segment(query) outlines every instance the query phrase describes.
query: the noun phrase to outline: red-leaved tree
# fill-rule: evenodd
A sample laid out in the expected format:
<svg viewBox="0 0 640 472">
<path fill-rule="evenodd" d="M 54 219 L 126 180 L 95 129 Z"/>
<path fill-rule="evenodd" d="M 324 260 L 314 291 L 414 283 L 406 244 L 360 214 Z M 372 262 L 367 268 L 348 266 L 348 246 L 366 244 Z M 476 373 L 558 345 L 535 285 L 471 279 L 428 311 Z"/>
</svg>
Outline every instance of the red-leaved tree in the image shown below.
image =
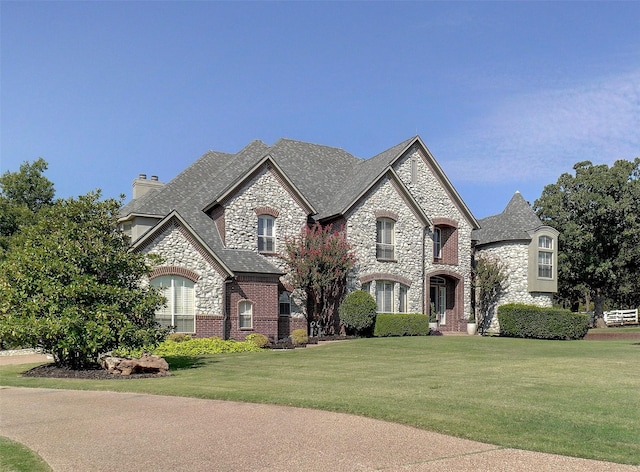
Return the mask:
<svg viewBox="0 0 640 472">
<path fill-rule="evenodd" d="M 338 308 L 347 291 L 347 275 L 356 262 L 351 246 L 342 230 L 336 231 L 331 225 L 324 227 L 317 223 L 310 227 L 305 227 L 297 237 L 285 239 L 285 250 L 281 257 L 287 265 L 289 282 L 300 292 L 307 305 L 307 311 L 306 315 L 308 323 L 315 321 L 319 323 L 322 331 L 326 334 L 334 334 L 339 332 Z"/>
</svg>

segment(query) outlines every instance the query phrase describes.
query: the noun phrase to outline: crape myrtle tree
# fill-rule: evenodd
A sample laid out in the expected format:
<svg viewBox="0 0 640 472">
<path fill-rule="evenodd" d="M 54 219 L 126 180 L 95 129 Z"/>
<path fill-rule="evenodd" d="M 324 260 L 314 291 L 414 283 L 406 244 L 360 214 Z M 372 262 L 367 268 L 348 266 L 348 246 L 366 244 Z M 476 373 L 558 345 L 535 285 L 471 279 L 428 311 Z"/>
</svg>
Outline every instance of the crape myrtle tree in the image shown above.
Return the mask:
<svg viewBox="0 0 640 472">
<path fill-rule="evenodd" d="M 151 261 L 143 254 L 129 252 L 129 238 L 116 227 L 120 202 L 113 199 L 101 200 L 99 190 L 80 197 L 57 201 L 39 210 L 33 224 L 25 227 L 11 239 L 5 259 L 0 262 L 0 340 L 15 345 L 40 349 L 53 355 L 56 364 L 77 369 L 96 363 L 99 355 L 118 347 L 133 348 L 157 344 L 166 334 L 154 320 L 154 313 L 165 301 L 153 288 L 141 284 L 141 280 L 152 268 Z"/>
<path fill-rule="evenodd" d="M 340 329 L 337 311 L 347 291 L 347 275 L 355 263 L 355 258 L 350 245 L 343 230 L 336 231 L 331 225 L 324 227 L 317 223 L 310 227 L 305 227 L 298 236 L 286 239 L 284 252 L 281 256 L 289 270 L 288 278 L 290 283 L 300 292 L 307 308 L 306 315 L 308 324 L 314 321 L 318 322 L 322 331 L 326 334 L 337 334 Z"/>
<path fill-rule="evenodd" d="M 535 203 L 534 208 L 541 220 L 559 231 L 558 280 L 559 298 L 570 301 L 574 308 L 581 297 L 594 301 L 596 324 L 603 325 L 603 311 L 606 300 L 617 308 L 636 308 L 640 303 L 640 158 L 633 161 L 619 160 L 610 167 L 606 165 L 593 165 L 590 161 L 579 162 L 574 166 L 575 176 L 567 173 L 561 175 L 556 183 L 545 187 L 540 198 Z"/>
<path fill-rule="evenodd" d="M 52 204 L 55 193 L 53 183 L 46 178 L 43 174 L 48 165 L 44 159 L 40 158 L 32 163 L 24 162 L 18 172 L 5 172 L 0 177 L 0 260 L 7 248 L 11 237 L 18 232 L 21 227 L 31 223 L 35 214 L 41 208 Z"/>
</svg>

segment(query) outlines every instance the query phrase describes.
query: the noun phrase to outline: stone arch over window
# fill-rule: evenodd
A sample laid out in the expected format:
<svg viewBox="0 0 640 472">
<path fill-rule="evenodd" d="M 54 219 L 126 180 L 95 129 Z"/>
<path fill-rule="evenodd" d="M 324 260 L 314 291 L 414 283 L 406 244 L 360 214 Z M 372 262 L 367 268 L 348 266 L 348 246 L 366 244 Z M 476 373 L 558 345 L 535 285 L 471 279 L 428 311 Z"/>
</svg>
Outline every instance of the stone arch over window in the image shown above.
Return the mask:
<svg viewBox="0 0 640 472">
<path fill-rule="evenodd" d="M 433 234 L 433 258 L 435 263 L 451 265 L 458 265 L 458 222 L 449 218 L 433 218 L 434 227 Z"/>
<path fill-rule="evenodd" d="M 149 279 L 152 280 L 159 277 L 169 275 L 173 275 L 183 277 L 195 283 L 197 283 L 200 277 L 200 275 L 193 271 L 189 269 L 183 267 L 177 266 L 161 266 L 151 271 L 149 275 Z"/>
<path fill-rule="evenodd" d="M 257 216 L 268 215 L 273 217 L 276 218 L 279 216 L 279 212 L 277 209 L 270 207 L 259 207 L 255 209 L 255 212 Z"/>
<path fill-rule="evenodd" d="M 399 218 L 397 214 L 393 212 L 386 210 L 376 210 L 375 209 L 374 214 L 377 220 L 378 219 L 383 218 L 393 220 L 391 221 L 397 222 Z"/>
</svg>

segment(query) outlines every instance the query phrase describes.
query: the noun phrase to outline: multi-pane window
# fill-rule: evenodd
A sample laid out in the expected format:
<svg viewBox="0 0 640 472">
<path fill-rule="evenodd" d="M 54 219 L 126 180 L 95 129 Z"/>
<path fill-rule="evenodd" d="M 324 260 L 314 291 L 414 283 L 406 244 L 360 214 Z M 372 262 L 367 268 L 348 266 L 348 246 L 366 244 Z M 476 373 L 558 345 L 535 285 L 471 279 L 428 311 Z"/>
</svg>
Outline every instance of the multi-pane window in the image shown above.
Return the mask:
<svg viewBox="0 0 640 472">
<path fill-rule="evenodd" d="M 435 227 L 433 235 L 433 253 L 434 259 L 442 259 L 442 229 Z"/>
<path fill-rule="evenodd" d="M 156 312 L 155 318 L 158 323 L 167 328 L 173 328 L 176 332 L 195 333 L 195 299 L 194 282 L 183 277 L 171 275 L 154 278 L 149 282 L 152 286 L 160 289 L 161 293 L 166 299 L 166 305 Z"/>
<path fill-rule="evenodd" d="M 266 253 L 275 253 L 275 218 L 268 215 L 262 215 L 258 217 L 258 251 Z"/>
<path fill-rule="evenodd" d="M 538 251 L 538 277 L 543 278 L 553 278 L 553 253 L 546 251 Z"/>
<path fill-rule="evenodd" d="M 395 256 L 394 245 L 394 221 L 386 218 L 381 218 L 376 221 L 377 228 L 376 249 L 376 255 L 377 259 L 390 260 L 394 260 Z"/>
<path fill-rule="evenodd" d="M 553 278 L 553 238 L 544 235 L 538 237 L 538 278 Z"/>
<path fill-rule="evenodd" d="M 253 315 L 252 310 L 253 306 L 252 302 L 246 300 L 240 302 L 238 307 L 239 317 L 239 329 L 251 329 L 253 326 Z"/>
<path fill-rule="evenodd" d="M 385 313 L 394 313 L 394 283 L 390 281 L 376 281 L 376 300 L 378 307 L 378 312 Z"/>
<path fill-rule="evenodd" d="M 291 314 L 291 310 L 290 293 L 288 292 L 282 292 L 279 298 L 279 316 L 288 316 Z"/>
<path fill-rule="evenodd" d="M 371 286 L 371 282 L 365 282 L 367 283 L 363 283 L 361 287 L 361 290 L 367 293 L 370 293 Z"/>
<path fill-rule="evenodd" d="M 547 236 L 540 236 L 538 240 L 538 247 L 544 249 L 553 249 L 553 240 L 551 237 Z"/>
</svg>

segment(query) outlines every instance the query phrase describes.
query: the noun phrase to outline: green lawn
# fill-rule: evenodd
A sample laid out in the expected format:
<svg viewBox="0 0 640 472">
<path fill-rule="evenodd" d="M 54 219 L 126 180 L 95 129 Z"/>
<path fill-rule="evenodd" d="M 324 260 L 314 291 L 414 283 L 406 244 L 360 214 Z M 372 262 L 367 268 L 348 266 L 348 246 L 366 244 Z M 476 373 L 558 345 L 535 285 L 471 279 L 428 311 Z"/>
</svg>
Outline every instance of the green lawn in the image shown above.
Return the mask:
<svg viewBox="0 0 640 472">
<path fill-rule="evenodd" d="M 338 342 L 312 348 L 210 356 L 184 361 L 179 367 L 176 359 L 169 359 L 174 375 L 168 378 L 97 381 L 21 378 L 19 374 L 26 366 L 0 367 L 0 385 L 124 391 L 291 405 L 364 415 L 503 446 L 640 465 L 640 344 L 634 341 L 548 341 L 496 338 L 446 337 L 378 338 Z"/>
<path fill-rule="evenodd" d="M 0 436 L 0 472 L 51 472 L 51 468 L 48 465 L 38 454 L 21 444 L 4 437 Z"/>
</svg>

